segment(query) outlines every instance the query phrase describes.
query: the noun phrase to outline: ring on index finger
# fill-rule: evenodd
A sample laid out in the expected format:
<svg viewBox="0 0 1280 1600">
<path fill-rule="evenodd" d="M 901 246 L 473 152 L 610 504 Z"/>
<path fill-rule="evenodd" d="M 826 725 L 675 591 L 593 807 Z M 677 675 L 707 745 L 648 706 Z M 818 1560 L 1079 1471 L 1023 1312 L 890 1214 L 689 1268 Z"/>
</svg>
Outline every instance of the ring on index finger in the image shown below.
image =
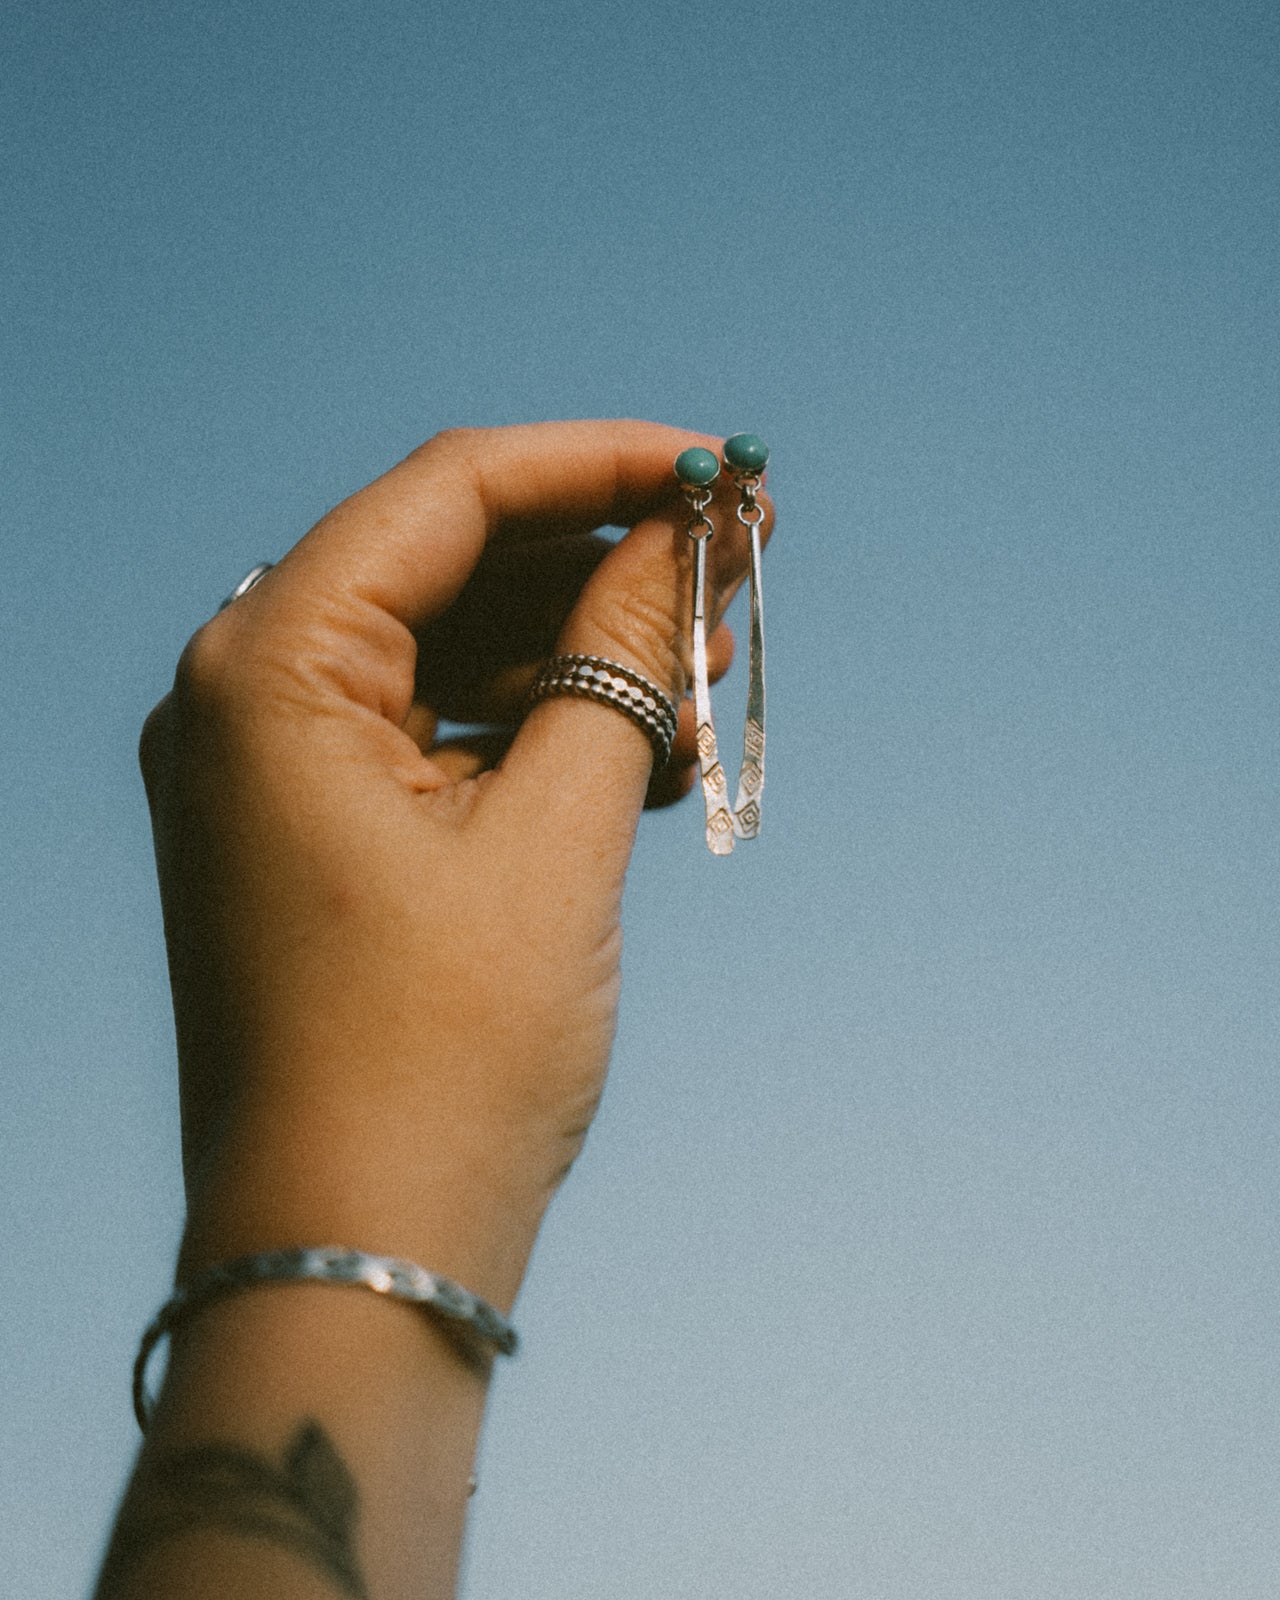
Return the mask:
<svg viewBox="0 0 1280 1600">
<path fill-rule="evenodd" d="M 273 566 L 272 562 L 261 562 L 256 565 L 240 579 L 228 596 L 219 604 L 218 611 L 224 610 L 254 587 Z"/>
</svg>

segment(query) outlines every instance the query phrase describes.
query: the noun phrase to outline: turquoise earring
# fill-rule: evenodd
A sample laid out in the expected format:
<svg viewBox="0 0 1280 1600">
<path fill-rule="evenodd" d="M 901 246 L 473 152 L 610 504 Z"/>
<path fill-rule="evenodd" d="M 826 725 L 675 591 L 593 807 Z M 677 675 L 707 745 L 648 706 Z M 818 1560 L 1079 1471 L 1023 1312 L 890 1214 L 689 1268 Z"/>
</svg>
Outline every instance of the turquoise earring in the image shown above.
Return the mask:
<svg viewBox="0 0 1280 1600">
<path fill-rule="evenodd" d="M 709 850 L 718 855 L 727 855 L 734 847 L 734 826 L 728 803 L 725 774 L 719 761 L 707 676 L 706 624 L 706 547 L 715 530 L 706 512 L 720 468 L 717 458 L 707 449 L 695 447 L 681 452 L 675 460 L 675 475 L 691 508 L 687 532 L 695 548 L 692 630 L 693 681 L 696 724 L 696 739 L 706 817 L 706 840 Z"/>
<path fill-rule="evenodd" d="M 688 533 L 695 546 L 692 632 L 693 686 L 697 730 L 696 741 L 706 817 L 706 842 L 713 854 L 728 855 L 736 839 L 755 839 L 760 831 L 765 749 L 765 670 L 760 532 L 766 510 L 757 498 L 770 450 L 758 436 L 742 433 L 730 437 L 723 447 L 724 465 L 739 491 L 737 518 L 750 534 L 749 592 L 750 623 L 748 699 L 737 794 L 730 810 L 724 769 L 720 763 L 707 678 L 706 587 L 706 547 L 715 530 L 706 512 L 721 465 L 712 453 L 702 448 L 690 448 L 677 456 L 674 473 L 690 506 Z"/>
<path fill-rule="evenodd" d="M 737 518 L 750 532 L 749 601 L 750 613 L 748 697 L 738 789 L 733 811 L 733 828 L 738 839 L 754 839 L 760 831 L 765 749 L 765 664 L 760 529 L 766 513 L 757 498 L 762 475 L 769 458 L 769 447 L 756 435 L 741 433 L 728 438 L 724 446 L 724 462 L 740 493 Z"/>
</svg>

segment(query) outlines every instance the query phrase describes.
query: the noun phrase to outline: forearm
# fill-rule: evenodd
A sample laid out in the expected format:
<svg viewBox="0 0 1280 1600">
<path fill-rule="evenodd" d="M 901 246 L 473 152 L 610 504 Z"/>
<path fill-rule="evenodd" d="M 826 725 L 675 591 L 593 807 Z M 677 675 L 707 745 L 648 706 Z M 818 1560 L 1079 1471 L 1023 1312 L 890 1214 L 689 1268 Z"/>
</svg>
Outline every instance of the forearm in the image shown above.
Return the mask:
<svg viewBox="0 0 1280 1600">
<path fill-rule="evenodd" d="M 546 1205 L 577 1153 L 600 1098 L 617 1012 L 622 884 L 655 753 L 647 735 L 622 709 L 554 695 L 527 711 L 527 687 L 550 656 L 607 656 L 664 702 L 683 694 L 692 567 L 670 464 L 691 436 L 636 423 L 574 423 L 443 435 L 330 514 L 263 579 L 199 630 L 184 652 L 172 691 L 149 718 L 140 753 L 153 815 L 174 989 L 190 1218 L 179 1280 L 252 1252 L 330 1245 L 410 1259 L 509 1312 Z M 205 1595 L 451 1596 L 487 1382 L 429 1315 L 354 1287 L 254 1288 L 196 1312 L 183 1331 L 109 1556 L 98 1600 L 194 1600 Z M 747 528 L 724 522 L 710 554 L 713 622 L 747 571 Z M 699 759 L 693 706 L 677 716 L 664 795 L 677 799 Z M 440 719 L 462 709 L 502 735 L 486 755 L 436 737 Z M 503 551 L 502 578 L 516 609 L 488 604 L 487 552 Z M 568 579 L 546 582 L 546 549 L 568 543 Z M 595 540 L 594 529 L 625 524 L 631 532 L 618 544 Z"/>
<path fill-rule="evenodd" d="M 298 1284 L 256 1288 L 208 1306 L 183 1331 L 172 1354 L 169 1373 L 112 1540 L 96 1600 L 201 1600 L 233 1594 L 307 1600 L 343 1595 L 380 1600 L 435 1600 L 454 1595 L 472 1469 L 487 1387 L 487 1364 L 469 1355 L 428 1312 L 354 1287 Z"/>
</svg>

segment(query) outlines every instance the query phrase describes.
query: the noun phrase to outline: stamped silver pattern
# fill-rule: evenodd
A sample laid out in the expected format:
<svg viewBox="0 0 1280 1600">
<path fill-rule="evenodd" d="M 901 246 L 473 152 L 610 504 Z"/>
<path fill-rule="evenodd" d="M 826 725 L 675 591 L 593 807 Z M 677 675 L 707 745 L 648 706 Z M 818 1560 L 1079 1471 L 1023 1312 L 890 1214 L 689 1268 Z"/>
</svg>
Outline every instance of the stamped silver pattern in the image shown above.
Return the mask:
<svg viewBox="0 0 1280 1600">
<path fill-rule="evenodd" d="M 188 1285 L 179 1287 L 144 1332 L 133 1374 L 133 1406 L 140 1427 L 145 1431 L 152 1411 L 145 1384 L 148 1363 L 157 1343 L 205 1306 L 228 1295 L 262 1284 L 312 1281 L 354 1285 L 428 1308 L 431 1312 L 471 1329 L 503 1355 L 515 1354 L 519 1338 L 513 1325 L 490 1304 L 455 1282 L 402 1259 L 374 1255 L 341 1247 L 311 1247 L 262 1252 L 215 1266 Z"/>
<path fill-rule="evenodd" d="M 725 778 L 719 759 L 709 691 L 706 638 L 706 580 L 707 536 L 695 537 L 695 560 L 692 641 L 695 712 L 697 728 L 696 741 L 706 817 L 706 843 L 713 854 L 726 855 L 732 851 L 734 840 L 733 822 L 728 808 Z"/>
<path fill-rule="evenodd" d="M 693 685 L 697 731 L 696 739 L 706 820 L 706 837 L 709 850 L 718 855 L 731 854 L 736 838 L 745 841 L 757 838 L 761 825 L 765 746 L 765 664 L 763 616 L 761 528 L 766 512 L 757 497 L 760 486 L 759 475 L 747 473 L 734 475 L 741 496 L 736 518 L 748 530 L 750 542 L 749 592 L 750 600 L 750 628 L 748 696 L 736 800 L 730 813 L 724 769 L 720 764 L 708 682 L 706 594 L 707 544 L 714 530 L 705 512 L 712 496 L 708 489 L 682 485 L 691 508 L 688 533 L 695 546 L 692 631 Z"/>
<path fill-rule="evenodd" d="M 761 822 L 765 745 L 765 662 L 762 575 L 761 525 L 765 511 L 758 501 L 759 477 L 742 476 L 737 479 L 741 500 L 737 513 L 738 520 L 749 530 L 750 545 L 749 592 L 750 616 L 748 694 L 742 757 L 737 794 L 734 805 L 734 830 L 739 839 L 748 840 L 758 836 Z"/>
</svg>

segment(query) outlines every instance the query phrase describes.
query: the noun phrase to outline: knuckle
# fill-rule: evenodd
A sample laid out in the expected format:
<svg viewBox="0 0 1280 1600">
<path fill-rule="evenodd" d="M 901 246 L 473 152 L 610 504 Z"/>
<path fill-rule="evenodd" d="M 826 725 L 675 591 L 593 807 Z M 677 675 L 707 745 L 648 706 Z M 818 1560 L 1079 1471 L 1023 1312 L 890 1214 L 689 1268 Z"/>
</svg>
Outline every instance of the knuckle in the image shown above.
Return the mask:
<svg viewBox="0 0 1280 1600">
<path fill-rule="evenodd" d="M 442 430 L 427 440 L 414 452 L 415 456 L 445 456 L 456 460 L 469 459 L 474 455 L 487 430 L 477 427 L 457 426 Z"/>
<path fill-rule="evenodd" d="M 192 635 L 178 661 L 172 695 L 174 714 L 184 726 L 226 726 L 241 722 L 260 700 L 260 692 L 271 673 L 264 646 L 266 642 L 258 631 L 232 608 L 212 618 Z"/>
<path fill-rule="evenodd" d="M 149 795 L 154 795 L 164 771 L 169 741 L 172 698 L 166 695 L 150 712 L 144 722 L 138 743 L 138 758 L 145 788 Z"/>
<path fill-rule="evenodd" d="M 461 447 L 471 448 L 477 440 L 483 436 L 486 430 L 475 426 L 459 425 L 440 430 L 430 442 L 440 448 Z"/>
<path fill-rule="evenodd" d="M 229 628 L 223 625 L 222 617 L 215 617 L 196 631 L 186 645 L 179 659 L 175 676 L 175 695 L 184 708 L 211 708 L 224 702 L 234 677 L 236 653 L 232 648 Z"/>
<path fill-rule="evenodd" d="M 611 652 L 640 662 L 640 670 L 654 677 L 659 683 L 682 689 L 685 673 L 681 630 L 675 622 L 670 596 L 658 597 L 633 591 L 615 595 L 608 609 L 595 619 L 597 629 L 605 641 L 599 653 L 607 655 Z"/>
<path fill-rule="evenodd" d="M 203 625 L 191 637 L 178 659 L 172 690 L 148 713 L 139 738 L 138 757 L 145 788 L 153 804 L 182 762 L 193 740 L 198 744 L 203 737 L 197 729 L 228 720 L 228 712 L 237 698 L 236 681 L 245 671 L 244 651 L 223 613 Z"/>
</svg>

